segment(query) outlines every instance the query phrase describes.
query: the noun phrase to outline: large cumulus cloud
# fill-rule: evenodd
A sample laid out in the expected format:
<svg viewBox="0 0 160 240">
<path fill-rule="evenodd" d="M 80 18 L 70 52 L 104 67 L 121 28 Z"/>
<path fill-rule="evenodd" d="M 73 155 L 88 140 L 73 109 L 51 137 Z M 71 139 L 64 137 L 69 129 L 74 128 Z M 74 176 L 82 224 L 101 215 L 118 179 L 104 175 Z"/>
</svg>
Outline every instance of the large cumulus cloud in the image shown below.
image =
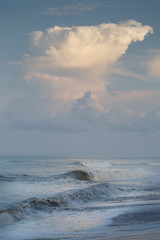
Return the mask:
<svg viewBox="0 0 160 240">
<path fill-rule="evenodd" d="M 149 114 L 155 108 L 154 114 L 158 119 L 159 113 L 157 101 L 157 97 L 159 101 L 159 93 L 154 94 L 152 91 L 117 92 L 113 91 L 111 95 L 107 89 L 109 82 L 109 77 L 112 73 L 112 68 L 119 58 L 123 56 L 132 42 L 143 41 L 146 35 L 154 32 L 150 26 L 143 26 L 138 22 L 131 20 L 120 24 L 106 23 L 94 26 L 82 26 L 62 27 L 56 26 L 45 31 L 38 31 L 30 33 L 30 53 L 24 55 L 25 79 L 28 81 L 34 81 L 44 87 L 45 90 L 40 98 L 44 110 L 44 103 L 46 104 L 45 117 L 43 113 L 33 120 L 38 122 L 37 127 L 43 130 L 64 131 L 89 131 L 95 129 L 101 130 L 106 129 L 141 130 L 144 122 L 147 130 L 149 128 L 147 124 L 151 122 Z M 28 126 L 32 125 L 32 118 L 31 116 Z"/>
</svg>

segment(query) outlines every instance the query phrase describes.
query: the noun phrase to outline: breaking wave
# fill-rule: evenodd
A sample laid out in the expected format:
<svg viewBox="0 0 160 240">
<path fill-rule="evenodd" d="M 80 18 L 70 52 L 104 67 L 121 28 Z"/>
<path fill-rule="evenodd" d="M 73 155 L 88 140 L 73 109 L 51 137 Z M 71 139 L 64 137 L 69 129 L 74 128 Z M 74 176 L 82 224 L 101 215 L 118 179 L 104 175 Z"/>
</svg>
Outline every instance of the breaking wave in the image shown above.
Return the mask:
<svg viewBox="0 0 160 240">
<path fill-rule="evenodd" d="M 155 166 L 160 166 L 160 162 L 151 162 L 153 163 L 148 163 L 148 165 Z"/>
<path fill-rule="evenodd" d="M 141 169 L 137 169 L 133 170 L 129 169 L 125 169 L 120 171 L 118 170 L 111 170 L 96 170 L 93 175 L 93 179 L 94 181 L 109 182 L 116 182 L 120 180 L 121 181 L 126 181 L 139 178 L 146 178 L 148 175 L 146 171 Z"/>
<path fill-rule="evenodd" d="M 37 176 L 24 174 L 20 175 L 0 175 L 0 181 L 6 181 L 10 182 L 15 181 L 34 181 L 38 182 L 43 181 L 52 181 L 60 179 L 67 179 L 69 178 L 81 181 L 88 181 L 107 182 L 111 182 L 121 180 L 127 180 L 139 178 L 145 178 L 149 175 L 148 174 L 145 170 L 141 169 L 124 169 L 120 171 L 118 170 L 108 168 L 100 169 L 94 169 L 88 168 L 87 170 L 83 170 L 79 169 L 56 175 L 51 175 L 43 177 L 44 176 Z"/>
<path fill-rule="evenodd" d="M 120 171 L 120 170 L 111 169 L 105 168 L 107 169 L 90 169 L 92 170 L 91 172 L 89 168 L 88 170 L 90 171 L 78 170 L 76 170 L 56 176 L 58 178 L 62 177 L 65 178 L 69 177 L 77 180 L 86 181 L 106 182 L 116 182 L 120 180 L 126 181 L 139 178 L 144 178 L 148 177 L 148 172 L 142 169 L 124 169 Z"/>
<path fill-rule="evenodd" d="M 138 166 L 138 168 L 135 164 L 125 165 L 124 163 L 123 167 L 115 167 L 114 164 L 110 164 L 110 163 L 104 160 L 99 161 L 93 160 L 91 161 L 86 161 L 80 162 L 81 165 L 83 170 L 77 170 L 75 171 L 75 175 L 73 174 L 72 176 L 79 180 L 78 177 L 79 173 L 82 176 L 86 176 L 86 179 L 83 180 L 89 180 L 101 182 L 108 182 L 119 181 L 124 180 L 124 181 L 133 179 L 142 178 L 146 178 L 150 174 L 145 167 L 146 166 Z M 76 162 L 75 162 L 76 165 L 80 164 Z"/>
<path fill-rule="evenodd" d="M 93 180 L 94 176 L 93 173 L 84 171 L 82 170 L 75 170 L 73 171 L 72 171 L 66 174 L 66 175 L 76 179 L 77 180 L 85 181 L 89 181 Z"/>
<path fill-rule="evenodd" d="M 63 192 L 55 196 L 42 199 L 38 198 L 31 198 L 11 206 L 6 209 L 0 210 L 0 224 L 6 224 L 11 222 L 15 220 L 20 220 L 24 218 L 29 215 L 37 213 L 40 211 L 51 211 L 57 209 L 62 209 L 69 210 L 73 209 L 79 210 L 77 209 L 83 210 L 83 208 L 87 203 L 104 200 L 108 201 L 114 199 L 117 195 L 119 191 L 119 190 L 116 186 L 109 184 L 96 184 L 96 185 L 85 188 Z"/>
<path fill-rule="evenodd" d="M 66 173 L 55 175 L 50 175 L 46 177 L 41 176 L 37 176 L 25 174 L 19 175 L 14 174 L 6 175 L 0 175 L 0 181 L 10 181 L 8 182 L 17 181 L 22 181 L 20 180 L 27 181 L 49 181 L 47 180 L 54 181 L 55 179 L 68 178 L 68 177 L 71 178 L 78 180 L 85 181 L 89 181 L 93 180 L 93 174 L 90 172 L 85 171 L 81 170 L 74 170 Z"/>
</svg>

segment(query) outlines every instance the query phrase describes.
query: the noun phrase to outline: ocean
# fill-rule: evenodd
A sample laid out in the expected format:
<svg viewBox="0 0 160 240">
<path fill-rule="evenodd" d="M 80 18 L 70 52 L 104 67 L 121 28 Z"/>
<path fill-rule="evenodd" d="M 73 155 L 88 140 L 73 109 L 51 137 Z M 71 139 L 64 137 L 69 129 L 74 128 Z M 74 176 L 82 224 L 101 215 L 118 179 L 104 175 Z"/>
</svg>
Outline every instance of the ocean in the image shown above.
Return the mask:
<svg viewBox="0 0 160 240">
<path fill-rule="evenodd" d="M 0 157 L 0 239 L 5 240 L 75 239 L 100 239 L 139 234 L 142 233 L 158 233 L 160 228 L 160 159 L 156 158 L 150 159 L 102 159 L 72 158 L 32 157 Z"/>
</svg>

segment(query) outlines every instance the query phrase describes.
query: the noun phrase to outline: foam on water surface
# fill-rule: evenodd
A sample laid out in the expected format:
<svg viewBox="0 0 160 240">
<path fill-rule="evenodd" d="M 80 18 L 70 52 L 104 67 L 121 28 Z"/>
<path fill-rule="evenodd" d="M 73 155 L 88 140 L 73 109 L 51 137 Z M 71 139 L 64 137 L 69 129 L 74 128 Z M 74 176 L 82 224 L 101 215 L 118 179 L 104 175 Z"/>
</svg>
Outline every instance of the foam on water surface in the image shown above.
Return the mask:
<svg viewBox="0 0 160 240">
<path fill-rule="evenodd" d="M 74 237 L 86 234 L 105 232 L 105 234 L 118 228 L 121 230 L 128 227 L 134 216 L 142 216 L 141 214 L 149 208 L 153 219 L 148 218 L 147 224 L 152 225 L 152 219 L 158 224 L 160 221 L 156 214 L 157 210 L 160 206 L 160 166 L 158 160 L 151 159 L 142 161 L 138 159 L 134 160 L 117 160 L 73 159 L 30 158 L 18 159 L 9 157 L 11 158 L 7 159 L 0 158 L 0 230 L 4 240 L 17 240 L 45 238 L 58 238 L 70 236 Z M 121 226 L 118 222 L 118 216 L 128 217 L 128 221 L 123 221 L 125 226 Z M 117 226 L 112 226 L 112 220 L 117 217 Z M 146 225 L 144 219 L 142 219 L 140 228 Z"/>
</svg>

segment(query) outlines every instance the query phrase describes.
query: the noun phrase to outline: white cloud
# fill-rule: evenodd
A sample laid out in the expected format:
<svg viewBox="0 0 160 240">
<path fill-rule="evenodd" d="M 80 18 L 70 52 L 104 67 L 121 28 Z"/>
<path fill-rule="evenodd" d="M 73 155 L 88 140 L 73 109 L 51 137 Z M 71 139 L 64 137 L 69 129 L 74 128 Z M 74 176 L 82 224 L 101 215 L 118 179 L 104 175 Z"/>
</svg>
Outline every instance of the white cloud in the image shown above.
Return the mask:
<svg viewBox="0 0 160 240">
<path fill-rule="evenodd" d="M 46 10 L 41 13 L 47 15 L 49 16 L 56 15 L 62 16 L 60 15 L 82 15 L 86 12 L 94 11 L 100 4 L 96 3 L 98 4 L 89 5 L 82 3 L 80 3 L 76 5 L 68 5 L 61 7 L 56 8 L 54 7 L 49 8 L 45 9 Z"/>
<path fill-rule="evenodd" d="M 125 54 L 128 47 L 133 41 L 143 41 L 145 36 L 153 31 L 150 26 L 143 26 L 139 23 L 133 20 L 120 24 L 115 24 L 111 23 L 107 24 L 102 24 L 95 26 L 86 26 L 60 27 L 56 26 L 48 29 L 44 32 L 39 31 L 31 33 L 32 53 L 24 56 L 26 69 L 27 72 L 25 76 L 26 80 L 38 79 L 42 82 L 48 82 L 53 89 L 53 98 L 62 102 L 62 106 L 67 101 L 72 101 L 83 96 L 86 92 L 91 91 L 92 97 L 96 100 L 98 104 L 102 104 L 102 97 L 107 94 L 106 88 L 107 82 L 107 75 L 110 73 L 111 67 L 123 54 Z"/>
<path fill-rule="evenodd" d="M 95 67 L 100 66 L 106 67 L 106 65 L 114 63 L 121 56 L 125 53 L 129 45 L 134 41 L 143 41 L 147 33 L 152 33 L 152 28 L 148 26 L 143 26 L 139 23 L 134 21 L 129 21 L 119 25 L 111 23 L 107 24 L 103 24 L 95 26 L 74 26 L 70 28 L 68 27 L 60 27 L 56 26 L 52 28 L 48 29 L 44 32 L 38 31 L 31 34 L 32 43 L 34 48 L 39 51 L 42 55 L 34 59 L 46 65 L 50 68 L 52 63 L 52 67 L 69 68 L 82 68 L 86 69 Z M 49 66 L 49 60 L 51 61 Z"/>
<path fill-rule="evenodd" d="M 148 62 L 147 64 L 147 68 L 148 72 L 151 77 L 158 78 L 160 79 L 160 55 L 158 50 L 156 51 L 157 53 L 154 52 L 154 53 L 151 58 Z"/>
<path fill-rule="evenodd" d="M 54 132 L 95 132 L 121 131 L 150 132 L 160 130 L 160 91 L 144 91 L 122 92 L 115 92 L 115 95 L 110 95 L 106 96 L 104 106 L 97 103 L 92 97 L 90 92 L 85 93 L 83 97 L 72 102 L 72 106 L 69 113 L 61 110 L 56 112 L 56 115 L 52 116 L 51 114 L 57 102 L 53 101 L 48 97 L 49 99 L 37 96 L 35 88 L 35 96 L 30 99 L 28 98 L 20 99 L 13 102 L 6 108 L 5 121 L 10 127 L 28 130 L 36 130 Z"/>
<path fill-rule="evenodd" d="M 26 113 L 29 117 L 28 121 L 23 121 L 26 117 L 17 118 L 21 108 L 25 109 L 29 109 L 29 104 L 23 108 L 23 101 L 19 106 L 19 110 L 15 111 L 13 126 L 19 126 L 28 129 L 39 129 L 48 131 L 89 131 L 109 129 L 132 130 L 148 129 L 150 120 L 149 113 L 155 109 L 155 118 L 159 119 L 158 111 L 159 92 L 155 93 L 151 91 L 117 92 L 113 95 L 108 92 L 107 87 L 109 76 L 112 72 L 114 64 L 125 54 L 130 44 L 137 41 L 143 41 L 146 35 L 153 32 L 151 26 L 142 26 L 141 23 L 132 20 L 121 24 L 105 23 L 95 26 L 52 27 L 43 32 L 41 31 L 34 32 L 30 34 L 31 42 L 31 53 L 24 55 L 25 79 L 28 81 L 34 81 L 46 89 L 41 96 L 33 97 L 34 103 L 32 107 L 32 114 Z M 14 109 L 15 105 L 9 108 L 7 118 L 10 123 L 13 116 L 9 113 L 11 109 Z M 34 109 L 38 109 L 37 115 Z M 22 123 L 18 122 L 22 119 Z"/>
</svg>

